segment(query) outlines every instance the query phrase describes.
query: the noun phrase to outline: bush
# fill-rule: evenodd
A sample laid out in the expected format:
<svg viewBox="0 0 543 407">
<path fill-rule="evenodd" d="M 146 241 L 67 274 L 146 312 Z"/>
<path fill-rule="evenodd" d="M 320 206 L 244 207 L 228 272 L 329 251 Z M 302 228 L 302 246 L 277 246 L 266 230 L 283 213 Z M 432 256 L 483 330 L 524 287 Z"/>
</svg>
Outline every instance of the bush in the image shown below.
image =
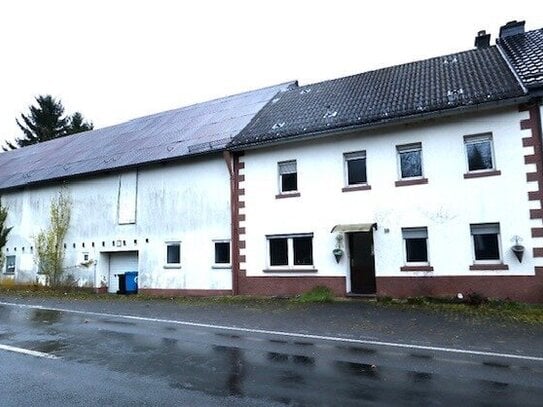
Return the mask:
<svg viewBox="0 0 543 407">
<path fill-rule="evenodd" d="M 322 303 L 333 302 L 334 296 L 330 288 L 323 286 L 317 286 L 309 291 L 301 295 L 297 300 L 298 302 L 307 303 L 311 302 L 318 303 Z"/>
<path fill-rule="evenodd" d="M 488 302 L 488 298 L 480 293 L 474 292 L 473 293 L 469 293 L 465 298 L 465 303 L 472 306 L 479 306 Z"/>
</svg>

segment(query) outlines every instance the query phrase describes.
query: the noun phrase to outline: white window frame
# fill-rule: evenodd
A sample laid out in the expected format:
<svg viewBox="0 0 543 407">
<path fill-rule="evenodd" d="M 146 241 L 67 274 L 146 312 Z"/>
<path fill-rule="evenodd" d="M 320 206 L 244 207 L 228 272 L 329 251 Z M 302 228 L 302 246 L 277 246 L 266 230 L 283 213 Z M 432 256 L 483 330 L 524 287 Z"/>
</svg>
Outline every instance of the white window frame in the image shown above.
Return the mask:
<svg viewBox="0 0 543 407">
<path fill-rule="evenodd" d="M 359 151 L 349 152 L 343 154 L 344 162 L 344 183 L 345 187 L 349 187 L 362 186 L 368 185 L 368 180 L 367 157 L 366 150 Z M 350 184 L 349 181 L 348 163 L 352 160 L 356 160 L 358 159 L 364 159 L 366 168 L 366 181 L 362 183 Z"/>
<path fill-rule="evenodd" d="M 182 256 L 181 243 L 183 243 L 179 240 L 169 240 L 164 242 L 164 268 L 178 269 L 181 268 L 181 254 Z M 179 245 L 179 263 L 168 263 L 168 246 Z"/>
<path fill-rule="evenodd" d="M 473 263 L 474 264 L 488 265 L 503 264 L 503 257 L 501 239 L 501 228 L 499 222 L 491 222 L 489 223 L 474 223 L 470 224 L 470 234 L 472 251 Z M 476 257 L 475 246 L 474 235 L 483 233 L 473 233 L 472 226 L 483 228 L 487 227 L 490 229 L 496 225 L 498 230 L 496 234 L 497 238 L 499 259 L 493 260 L 477 260 Z"/>
<path fill-rule="evenodd" d="M 397 145 L 396 148 L 397 165 L 398 177 L 399 180 L 412 180 L 423 179 L 425 171 L 424 170 L 424 165 L 422 143 L 418 141 L 417 143 L 413 143 L 402 145 Z M 421 175 L 412 177 L 402 177 L 401 157 L 401 153 L 409 152 L 413 152 L 415 151 L 420 151 L 421 171 Z"/>
<path fill-rule="evenodd" d="M 281 161 L 277 163 L 278 185 L 278 190 L 280 195 L 282 195 L 297 194 L 299 189 L 299 183 L 297 165 L 297 160 L 296 159 L 292 160 Z M 295 175 L 296 173 L 296 182 L 297 186 L 296 190 L 284 191 L 282 189 L 282 180 L 281 165 L 284 164 L 291 164 L 294 163 L 296 170 Z M 293 174 L 291 173 L 285 173 L 288 174 Z"/>
<path fill-rule="evenodd" d="M 315 261 L 313 248 L 313 243 L 314 233 L 301 233 L 299 234 L 290 234 L 270 235 L 266 235 L 267 259 L 267 269 L 271 271 L 276 270 L 290 270 L 294 271 L 305 270 L 315 270 Z M 294 249 L 293 238 L 302 238 L 311 238 L 312 248 L 312 255 L 313 265 L 294 265 Z M 270 240 L 274 239 L 287 239 L 287 265 L 282 265 L 272 266 L 271 261 Z"/>
<path fill-rule="evenodd" d="M 228 269 L 232 267 L 232 250 L 231 241 L 228 239 L 217 239 L 212 241 L 213 243 L 213 263 L 212 268 L 217 269 Z M 229 263 L 216 263 L 216 259 L 215 255 L 216 251 L 216 244 L 219 243 L 228 243 L 229 247 L 229 259 L 230 259 Z"/>
<path fill-rule="evenodd" d="M 407 266 L 430 266 L 430 252 L 429 247 L 428 228 L 424 226 L 425 227 L 405 227 L 401 229 L 402 234 L 403 252 L 404 264 Z M 406 240 L 410 238 L 405 235 L 411 235 L 411 238 L 417 238 L 413 236 L 425 234 L 427 257 L 427 262 L 408 262 L 407 258 L 407 247 Z"/>
<path fill-rule="evenodd" d="M 483 173 L 497 170 L 496 164 L 494 146 L 493 138 L 492 133 L 483 133 L 479 134 L 464 136 L 464 145 L 465 159 L 466 173 Z M 469 165 L 469 161 L 468 152 L 467 148 L 468 144 L 474 144 L 482 141 L 486 141 L 490 142 L 491 154 L 492 163 L 492 167 L 488 169 L 470 170 Z"/>
<path fill-rule="evenodd" d="M 17 256 L 12 254 L 8 254 L 10 255 L 5 255 L 5 265 L 3 269 L 3 274 L 8 275 L 14 275 L 17 267 Z M 8 270 L 8 257 L 14 257 L 14 261 L 13 266 L 11 271 Z"/>
</svg>

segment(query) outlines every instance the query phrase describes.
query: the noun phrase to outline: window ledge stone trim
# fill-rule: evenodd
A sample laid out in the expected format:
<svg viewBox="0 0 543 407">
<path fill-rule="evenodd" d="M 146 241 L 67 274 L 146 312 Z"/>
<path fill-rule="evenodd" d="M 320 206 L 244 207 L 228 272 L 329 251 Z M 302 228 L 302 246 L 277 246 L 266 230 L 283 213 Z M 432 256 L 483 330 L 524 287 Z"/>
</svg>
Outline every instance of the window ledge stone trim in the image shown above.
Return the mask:
<svg viewBox="0 0 543 407">
<path fill-rule="evenodd" d="M 500 176 L 501 174 L 501 170 L 490 170 L 488 171 L 474 172 L 470 172 L 463 174 L 464 179 L 468 179 L 485 177 L 494 176 Z"/>
<path fill-rule="evenodd" d="M 371 185 L 367 184 L 364 184 L 360 185 L 352 185 L 346 186 L 342 188 L 342 192 L 361 191 L 371 190 L 372 189 Z"/>
<path fill-rule="evenodd" d="M 301 196 L 300 192 L 296 192 L 294 193 L 282 193 L 275 195 L 276 200 L 277 199 L 290 198 L 300 197 Z"/>
<path fill-rule="evenodd" d="M 473 271 L 484 271 L 505 270 L 509 270 L 509 266 L 506 264 L 501 263 L 497 264 L 473 264 L 469 266 L 469 269 Z"/>
<path fill-rule="evenodd" d="M 416 179 L 404 179 L 395 181 L 395 186 L 397 187 L 408 186 L 417 185 L 428 184 L 428 178 L 418 178 Z"/>
<path fill-rule="evenodd" d="M 179 264 L 166 264 L 162 266 L 164 267 L 162 268 L 167 269 L 180 269 L 183 267 Z"/>
<path fill-rule="evenodd" d="M 262 272 L 267 273 L 314 273 L 318 272 L 318 269 L 290 268 L 282 268 L 272 269 L 266 268 L 268 269 L 263 269 Z"/>
<path fill-rule="evenodd" d="M 432 272 L 434 271 L 434 267 L 429 265 L 423 266 L 425 265 L 419 266 L 412 266 L 406 265 L 408 266 L 402 266 L 400 267 L 400 271 L 417 271 L 428 272 Z"/>
</svg>

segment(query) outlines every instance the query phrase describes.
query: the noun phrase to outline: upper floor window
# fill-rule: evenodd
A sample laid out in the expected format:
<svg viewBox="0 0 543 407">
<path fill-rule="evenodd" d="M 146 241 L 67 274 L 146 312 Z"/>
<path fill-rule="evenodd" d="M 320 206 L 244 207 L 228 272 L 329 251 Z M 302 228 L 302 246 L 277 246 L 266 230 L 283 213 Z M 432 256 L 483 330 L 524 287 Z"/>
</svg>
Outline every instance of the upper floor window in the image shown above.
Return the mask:
<svg viewBox="0 0 543 407">
<path fill-rule="evenodd" d="M 416 178 L 423 176 L 422 165 L 422 147 L 421 143 L 417 143 L 413 144 L 405 145 L 401 146 L 397 146 L 398 159 L 400 176 L 401 179 Z"/>
<path fill-rule="evenodd" d="M 297 165 L 296 160 L 278 162 L 279 184 L 279 193 L 289 193 L 298 191 L 297 176 Z"/>
<path fill-rule="evenodd" d="M 475 262 L 481 262 L 485 263 L 499 262 L 501 258 L 500 253 L 500 243 L 499 245 L 500 228 L 499 223 L 485 223 L 483 224 L 471 224 L 470 229 L 473 240 L 474 256 Z"/>
<path fill-rule="evenodd" d="M 313 234 L 302 234 L 298 235 L 275 235 L 267 236 L 268 241 L 269 259 L 269 264 L 270 268 L 307 268 L 313 266 L 313 250 L 312 246 Z"/>
<path fill-rule="evenodd" d="M 8 255 L 7 257 L 6 255 L 6 263 L 5 274 L 14 274 L 15 272 L 16 260 L 16 256 L 12 255 Z"/>
<path fill-rule="evenodd" d="M 366 151 L 360 151 L 358 152 L 344 153 L 346 180 L 346 186 L 354 186 L 363 184 L 367 184 L 366 159 Z"/>
<path fill-rule="evenodd" d="M 427 246 L 428 232 L 426 227 L 418 227 L 414 228 L 402 228 L 402 234 L 405 244 L 406 264 L 415 263 L 424 264 L 428 264 L 428 250 Z"/>
<path fill-rule="evenodd" d="M 464 137 L 464 141 L 466 150 L 468 169 L 469 172 L 490 170 L 494 169 L 494 158 L 492 136 L 491 134 L 485 134 L 481 135 L 469 136 Z"/>
</svg>

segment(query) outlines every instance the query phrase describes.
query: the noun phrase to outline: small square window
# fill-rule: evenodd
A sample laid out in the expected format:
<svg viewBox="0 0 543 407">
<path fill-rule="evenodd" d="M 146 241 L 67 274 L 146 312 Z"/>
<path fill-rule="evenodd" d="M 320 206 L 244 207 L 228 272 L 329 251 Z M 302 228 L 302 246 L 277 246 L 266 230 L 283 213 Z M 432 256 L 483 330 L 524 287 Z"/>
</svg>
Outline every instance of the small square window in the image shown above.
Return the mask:
<svg viewBox="0 0 543 407">
<path fill-rule="evenodd" d="M 428 264 L 428 252 L 427 245 L 428 233 L 426 227 L 419 227 L 415 228 L 402 228 L 402 234 L 405 244 L 406 263 L 421 263 Z"/>
<path fill-rule="evenodd" d="M 297 183 L 297 165 L 296 160 L 292 160 L 278 163 L 279 183 L 280 193 L 296 192 L 298 188 Z"/>
<path fill-rule="evenodd" d="M 362 152 L 345 153 L 344 157 L 346 169 L 346 180 L 348 186 L 354 185 L 367 184 L 366 161 L 366 155 L 365 151 L 360 151 Z"/>
<path fill-rule="evenodd" d="M 489 133 L 488 135 L 468 136 L 464 137 L 464 141 L 466 148 L 467 159 L 469 172 L 490 170 L 494 169 L 493 148 L 492 136 Z"/>
<path fill-rule="evenodd" d="M 230 241 L 214 241 L 214 262 L 215 266 L 230 266 Z"/>
<path fill-rule="evenodd" d="M 179 266 L 180 264 L 181 253 L 180 250 L 180 242 L 167 242 L 166 245 L 166 266 Z"/>
<path fill-rule="evenodd" d="M 303 234 L 301 235 L 276 235 L 268 236 L 269 258 L 269 264 L 271 268 L 275 267 L 294 270 L 298 268 L 303 269 L 312 268 L 313 264 L 313 248 L 312 246 L 313 234 Z"/>
<path fill-rule="evenodd" d="M 498 223 L 487 223 L 485 224 L 471 224 L 470 226 L 471 234 L 473 238 L 474 258 L 476 262 L 496 262 L 501 260 L 500 252 L 500 246 L 499 241 L 500 229 Z"/>
<path fill-rule="evenodd" d="M 16 260 L 16 256 L 10 255 L 11 256 L 6 256 L 6 263 L 5 274 L 14 274 L 15 272 Z"/>
<path fill-rule="evenodd" d="M 423 173 L 422 168 L 422 147 L 421 143 L 411 144 L 412 145 L 397 146 L 398 157 L 399 163 L 400 177 L 401 179 L 422 177 Z"/>
</svg>

